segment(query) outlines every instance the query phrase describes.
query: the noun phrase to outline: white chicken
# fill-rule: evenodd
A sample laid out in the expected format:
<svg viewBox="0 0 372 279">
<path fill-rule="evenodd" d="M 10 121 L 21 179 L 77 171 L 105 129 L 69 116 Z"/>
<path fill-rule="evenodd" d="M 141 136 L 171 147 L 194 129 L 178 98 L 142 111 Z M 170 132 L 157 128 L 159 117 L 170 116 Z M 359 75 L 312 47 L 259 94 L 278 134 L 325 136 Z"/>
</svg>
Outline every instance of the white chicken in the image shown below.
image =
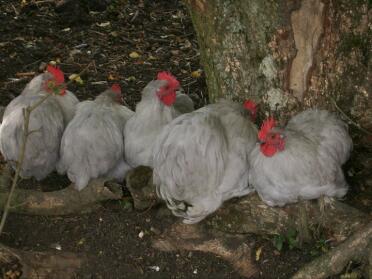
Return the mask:
<svg viewBox="0 0 372 279">
<path fill-rule="evenodd" d="M 122 100 L 121 90 L 119 84 L 114 84 L 113 86 L 102 93 L 93 101 L 85 101 L 80 103 L 77 107 L 75 116 L 66 129 L 62 138 L 60 153 L 61 158 L 57 166 L 57 171 L 61 174 L 67 173 L 70 180 L 74 183 L 77 190 L 81 190 L 86 187 L 91 179 L 100 178 L 104 178 L 122 180 L 127 172 L 130 168 L 126 162 L 124 156 L 124 131 L 125 123 L 135 113 L 121 104 Z"/>
<path fill-rule="evenodd" d="M 27 141 L 25 156 L 20 174 L 22 178 L 34 177 L 38 180 L 41 180 L 54 170 L 59 157 L 59 150 L 61 138 L 65 127 L 74 115 L 76 106 L 79 101 L 74 94 L 66 90 L 63 84 L 64 80 L 64 76 L 63 72 L 52 66 L 48 66 L 47 72 L 39 75 L 32 79 L 26 86 L 20 95 L 11 101 L 5 110 L 2 123 L 0 127 L 0 150 L 4 157 L 10 164 L 12 168 L 16 168 L 18 158 L 21 147 L 24 130 L 24 122 L 23 109 L 34 104 L 49 94 L 52 94 L 30 114 L 29 127 L 29 135 Z"/>
<path fill-rule="evenodd" d="M 250 182 L 265 203 L 271 206 L 283 206 L 288 203 L 294 203 L 301 199 L 305 200 L 318 198 L 322 196 L 341 197 L 346 194 L 348 187 L 341 166 L 349 157 L 352 147 L 352 140 L 349 135 L 347 125 L 333 114 L 324 110 L 311 109 L 303 112 L 292 118 L 284 129 L 277 127 L 274 119 L 270 118 L 264 122 L 258 134 L 261 144 L 256 146 L 250 156 Z"/>
<path fill-rule="evenodd" d="M 152 150 L 154 142 L 164 126 L 183 113 L 189 112 L 194 110 L 193 103 L 191 99 L 186 95 L 177 92 L 180 86 L 179 82 L 171 74 L 164 72 L 160 72 L 157 77 L 157 80 L 152 81 L 143 89 L 141 101 L 137 104 L 135 114 L 127 123 L 125 129 L 126 138 L 125 141 L 125 152 L 128 163 L 134 168 L 141 165 L 146 166 L 153 167 L 152 158 Z"/>
<path fill-rule="evenodd" d="M 156 186 L 158 196 L 166 201 L 168 208 L 177 216 L 184 218 L 183 222 L 190 224 L 198 222 L 219 208 L 224 201 L 231 198 L 245 195 L 253 191 L 248 182 L 249 167 L 248 162 L 248 155 L 256 143 L 257 129 L 248 116 L 255 117 L 256 108 L 253 102 L 248 101 L 243 105 L 223 100 L 219 102 L 180 116 L 167 125 L 156 140 L 153 153 L 154 161 L 153 181 Z"/>
</svg>

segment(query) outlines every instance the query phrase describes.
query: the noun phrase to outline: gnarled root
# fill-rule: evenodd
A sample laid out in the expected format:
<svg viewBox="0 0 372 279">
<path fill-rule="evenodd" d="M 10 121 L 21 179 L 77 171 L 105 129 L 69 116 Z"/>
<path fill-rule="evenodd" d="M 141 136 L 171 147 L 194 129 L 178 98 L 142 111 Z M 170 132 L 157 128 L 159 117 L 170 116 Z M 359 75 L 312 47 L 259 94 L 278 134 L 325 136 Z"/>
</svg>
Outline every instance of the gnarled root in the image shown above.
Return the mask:
<svg viewBox="0 0 372 279">
<path fill-rule="evenodd" d="M 158 249 L 164 251 L 168 251 L 183 250 L 208 252 L 220 256 L 234 266 L 235 269 L 243 276 L 250 277 L 256 274 L 257 270 L 251 258 L 251 249 L 250 245 L 246 244 L 246 237 L 239 235 L 227 235 L 213 230 L 207 229 L 202 224 L 190 225 L 180 223 L 176 223 L 167 230 L 154 242 L 153 246 Z"/>
<path fill-rule="evenodd" d="M 74 189 L 73 184 L 64 189 L 58 191 L 48 192 L 42 192 L 34 190 L 15 189 L 11 204 L 10 211 L 18 213 L 34 215 L 65 215 L 86 212 L 96 208 L 99 203 L 106 200 L 116 200 L 122 198 L 122 193 L 121 186 L 114 187 L 116 184 L 110 184 L 110 187 L 106 187 L 104 181 L 99 179 L 91 181 L 88 186 L 81 191 L 80 192 Z M 4 207 L 8 194 L 9 193 L 0 190 L 0 208 Z"/>
<path fill-rule="evenodd" d="M 71 253 L 49 252 L 34 252 L 17 250 L 0 244 L 0 265 L 5 266 L 9 263 L 16 261 L 20 263 L 22 278 L 35 279 L 64 279 L 75 278 L 76 271 L 83 265 L 85 258 Z M 3 272 L 8 272 L 9 278 L 13 278 L 11 276 L 15 276 L 14 278 L 18 278 L 17 274 L 13 275 L 9 273 L 15 273 L 20 271 L 13 271 L 3 270 Z"/>
</svg>

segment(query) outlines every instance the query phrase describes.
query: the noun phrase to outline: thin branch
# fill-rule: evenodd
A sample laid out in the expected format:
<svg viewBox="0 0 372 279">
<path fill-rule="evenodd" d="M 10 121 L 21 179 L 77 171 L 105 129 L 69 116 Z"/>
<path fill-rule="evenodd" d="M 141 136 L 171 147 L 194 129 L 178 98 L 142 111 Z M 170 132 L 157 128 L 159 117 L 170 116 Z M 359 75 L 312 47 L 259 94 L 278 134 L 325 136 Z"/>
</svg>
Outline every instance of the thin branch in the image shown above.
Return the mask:
<svg viewBox="0 0 372 279">
<path fill-rule="evenodd" d="M 353 120 L 338 106 L 335 100 L 331 97 L 330 98 L 334 105 L 337 110 L 352 124 L 360 130 L 369 135 L 372 135 L 372 132 L 364 128 L 359 124 Z"/>
<path fill-rule="evenodd" d="M 24 160 L 27 140 L 29 133 L 28 135 L 29 123 L 30 115 L 32 111 L 30 106 L 26 108 L 23 108 L 24 124 L 24 132 L 22 138 L 21 152 L 19 153 L 17 166 L 14 178 L 11 187 L 4 209 L 0 224 L 0 236 L 3 231 L 3 230 L 7 217 L 10 207 L 11 200 L 18 181 L 22 165 Z M 42 98 L 43 102 L 46 98 Z M 41 104 L 40 100 L 38 103 Z"/>
<path fill-rule="evenodd" d="M 21 170 L 24 160 L 27 142 L 28 137 L 31 133 L 29 131 L 29 126 L 30 116 L 33 110 L 34 110 L 40 105 L 48 98 L 53 94 L 46 94 L 42 98 L 32 105 L 28 106 L 22 110 L 24 119 L 24 132 L 23 130 L 21 149 L 18 158 L 16 171 L 12 183 L 10 190 L 4 209 L 2 217 L 0 223 L 0 236 L 3 231 L 8 214 L 10 209 L 10 205 L 20 174 Z M 79 74 L 79 76 L 83 74 L 92 65 L 94 65 L 94 62 L 90 62 Z M 66 86 L 72 82 L 71 80 L 65 84 Z"/>
</svg>

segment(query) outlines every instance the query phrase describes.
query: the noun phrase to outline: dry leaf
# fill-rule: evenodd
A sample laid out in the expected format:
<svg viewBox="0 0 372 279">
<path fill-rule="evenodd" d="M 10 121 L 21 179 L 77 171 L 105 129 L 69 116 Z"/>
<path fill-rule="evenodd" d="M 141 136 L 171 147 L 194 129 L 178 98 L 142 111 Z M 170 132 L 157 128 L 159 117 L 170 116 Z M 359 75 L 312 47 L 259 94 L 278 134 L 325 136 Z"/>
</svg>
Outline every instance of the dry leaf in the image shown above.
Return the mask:
<svg viewBox="0 0 372 279">
<path fill-rule="evenodd" d="M 102 27 L 108 27 L 112 24 L 109 22 L 105 22 L 101 23 L 97 23 L 96 22 L 97 26 Z"/>
<path fill-rule="evenodd" d="M 124 80 L 131 82 L 131 81 L 135 81 L 137 79 L 133 76 L 131 76 L 127 78 Z"/>
<path fill-rule="evenodd" d="M 22 0 L 21 2 L 21 6 L 22 8 L 28 5 L 28 1 L 26 0 Z"/>
<path fill-rule="evenodd" d="M 80 85 L 83 85 L 84 83 L 84 82 L 78 74 L 73 74 L 69 76 L 69 80 L 71 80 L 75 82 Z"/>
<path fill-rule="evenodd" d="M 112 81 L 110 80 L 116 80 L 116 78 L 111 74 L 108 75 L 108 80 Z"/>
<path fill-rule="evenodd" d="M 114 37 L 118 37 L 118 35 L 119 35 L 117 31 L 114 31 L 109 34 Z"/>
<path fill-rule="evenodd" d="M 134 51 L 135 52 L 131 52 L 129 55 L 129 57 L 135 59 L 140 57 L 140 53 L 139 55 L 138 53 Z"/>
<path fill-rule="evenodd" d="M 256 261 L 259 261 L 260 259 L 260 257 L 262 253 L 262 247 L 259 247 L 256 251 Z"/>
<path fill-rule="evenodd" d="M 198 69 L 198 70 L 191 72 L 191 76 L 194 78 L 200 78 L 202 73 L 202 70 Z"/>
</svg>

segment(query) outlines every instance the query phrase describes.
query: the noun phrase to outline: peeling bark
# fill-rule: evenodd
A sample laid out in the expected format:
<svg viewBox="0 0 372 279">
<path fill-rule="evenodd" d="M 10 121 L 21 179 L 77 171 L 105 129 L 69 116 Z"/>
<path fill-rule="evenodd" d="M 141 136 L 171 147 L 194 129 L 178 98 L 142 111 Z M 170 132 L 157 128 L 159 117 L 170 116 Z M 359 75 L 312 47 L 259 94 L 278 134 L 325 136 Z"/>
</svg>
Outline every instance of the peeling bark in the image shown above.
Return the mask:
<svg viewBox="0 0 372 279">
<path fill-rule="evenodd" d="M 220 97 L 239 100 L 250 98 L 261 103 L 260 108 L 268 114 L 278 113 L 283 123 L 293 114 L 308 107 L 317 107 L 335 110 L 332 99 L 336 100 L 340 108 L 363 126 L 370 129 L 372 121 L 372 105 L 371 84 L 367 73 L 371 65 L 370 50 L 372 39 L 368 25 L 372 11 L 368 6 L 368 1 L 291 0 L 283 1 L 264 1 L 250 0 L 224 1 L 184 0 L 190 12 L 197 35 L 201 54 L 201 61 L 204 67 L 211 102 Z"/>
<path fill-rule="evenodd" d="M 291 17 L 291 24 L 294 36 L 295 45 L 297 50 L 296 56 L 293 60 L 290 73 L 290 88 L 298 99 L 302 101 L 304 93 L 307 91 L 308 85 L 309 70 L 313 67 L 314 57 L 318 47 L 320 38 L 323 32 L 324 10 L 325 5 L 319 0 L 301 1 L 301 8 L 292 12 Z"/>
</svg>

